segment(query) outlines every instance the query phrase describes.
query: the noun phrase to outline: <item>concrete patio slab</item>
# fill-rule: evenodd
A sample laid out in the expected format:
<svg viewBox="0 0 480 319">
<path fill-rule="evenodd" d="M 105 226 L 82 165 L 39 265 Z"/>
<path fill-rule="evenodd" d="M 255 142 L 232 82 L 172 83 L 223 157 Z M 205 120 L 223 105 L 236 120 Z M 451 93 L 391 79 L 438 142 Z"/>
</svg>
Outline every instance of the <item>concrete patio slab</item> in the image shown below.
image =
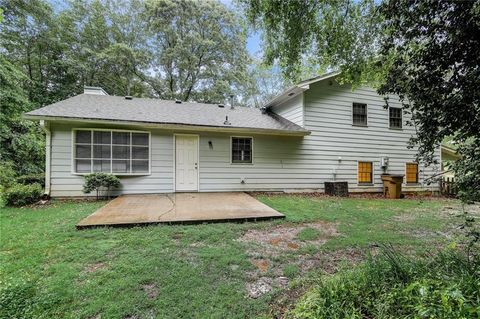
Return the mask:
<svg viewBox="0 0 480 319">
<path fill-rule="evenodd" d="M 230 221 L 250 221 L 280 218 L 285 218 L 282 214 L 245 193 L 176 193 L 174 194 L 134 195 L 124 195 L 114 199 L 92 214 L 82 220 L 76 225 L 77 229 L 102 226 L 129 226 L 145 224 L 172 223 L 196 223 Z"/>
</svg>

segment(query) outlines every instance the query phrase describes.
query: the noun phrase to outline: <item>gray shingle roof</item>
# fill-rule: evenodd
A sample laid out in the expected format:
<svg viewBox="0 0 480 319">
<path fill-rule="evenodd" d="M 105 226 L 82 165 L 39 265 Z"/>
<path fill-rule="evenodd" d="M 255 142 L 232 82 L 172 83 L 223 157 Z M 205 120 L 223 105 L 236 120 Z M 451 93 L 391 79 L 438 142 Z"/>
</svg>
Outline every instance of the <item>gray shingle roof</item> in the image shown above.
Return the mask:
<svg viewBox="0 0 480 319">
<path fill-rule="evenodd" d="M 184 102 L 178 104 L 174 101 L 143 98 L 134 98 L 129 100 L 119 96 L 113 96 L 86 94 L 81 94 L 73 97 L 26 113 L 26 118 L 61 118 L 78 119 L 123 121 L 162 124 L 169 124 L 202 126 L 224 128 L 238 128 L 280 131 L 296 133 L 309 133 L 305 129 L 273 113 L 263 114 L 261 110 L 236 106 L 232 111 L 228 105 L 221 109 L 217 104 L 211 104 Z M 231 125 L 224 124 L 227 115 Z"/>
</svg>

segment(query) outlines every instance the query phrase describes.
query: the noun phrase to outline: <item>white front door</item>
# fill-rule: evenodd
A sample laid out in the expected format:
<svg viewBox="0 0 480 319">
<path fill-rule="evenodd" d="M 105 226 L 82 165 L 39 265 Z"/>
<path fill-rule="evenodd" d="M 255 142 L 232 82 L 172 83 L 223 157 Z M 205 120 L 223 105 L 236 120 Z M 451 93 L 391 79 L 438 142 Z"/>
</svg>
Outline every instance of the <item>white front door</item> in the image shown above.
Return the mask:
<svg viewBox="0 0 480 319">
<path fill-rule="evenodd" d="M 175 187 L 176 191 L 198 191 L 198 136 L 186 135 L 175 135 Z"/>
</svg>

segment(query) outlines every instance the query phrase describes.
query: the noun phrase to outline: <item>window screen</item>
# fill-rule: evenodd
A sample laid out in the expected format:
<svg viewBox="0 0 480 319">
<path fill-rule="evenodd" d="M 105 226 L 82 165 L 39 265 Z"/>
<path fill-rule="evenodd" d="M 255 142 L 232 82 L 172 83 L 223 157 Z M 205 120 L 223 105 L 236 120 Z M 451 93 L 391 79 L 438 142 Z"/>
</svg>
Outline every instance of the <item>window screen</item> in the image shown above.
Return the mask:
<svg viewBox="0 0 480 319">
<path fill-rule="evenodd" d="M 373 182 L 373 163 L 371 162 L 358 162 L 358 183 L 361 184 L 372 184 Z"/>
<path fill-rule="evenodd" d="M 232 137 L 232 147 L 231 145 L 232 150 L 231 159 L 232 163 L 252 163 L 252 138 Z"/>
<path fill-rule="evenodd" d="M 353 103 L 353 124 L 356 125 L 366 126 L 367 124 L 367 104 L 355 103 Z"/>
<path fill-rule="evenodd" d="M 119 131 L 101 130 L 75 130 L 74 169 L 75 173 L 88 173 L 97 172 L 130 174 L 131 173 L 149 173 L 149 156 L 150 152 L 149 145 L 149 133 Z"/>
<path fill-rule="evenodd" d="M 389 122 L 390 128 L 402 128 L 402 109 L 400 108 L 394 108 L 390 107 L 389 110 Z"/>
<path fill-rule="evenodd" d="M 406 166 L 406 182 L 409 183 L 418 183 L 418 164 L 416 163 L 407 163 Z"/>
</svg>

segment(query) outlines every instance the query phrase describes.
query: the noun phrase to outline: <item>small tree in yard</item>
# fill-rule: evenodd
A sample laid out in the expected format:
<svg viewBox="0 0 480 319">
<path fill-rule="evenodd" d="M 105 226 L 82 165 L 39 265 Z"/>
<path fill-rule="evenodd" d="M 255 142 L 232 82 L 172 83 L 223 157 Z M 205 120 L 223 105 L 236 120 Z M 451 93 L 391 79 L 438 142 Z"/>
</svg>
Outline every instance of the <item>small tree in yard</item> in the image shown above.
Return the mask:
<svg viewBox="0 0 480 319">
<path fill-rule="evenodd" d="M 96 191 L 96 199 L 99 200 L 99 194 L 102 189 L 106 191 L 106 197 L 109 198 L 111 188 L 116 188 L 120 186 L 120 182 L 119 178 L 111 174 L 103 173 L 93 173 L 85 176 L 85 183 L 83 189 L 83 193 L 91 193 L 92 191 Z"/>
</svg>

